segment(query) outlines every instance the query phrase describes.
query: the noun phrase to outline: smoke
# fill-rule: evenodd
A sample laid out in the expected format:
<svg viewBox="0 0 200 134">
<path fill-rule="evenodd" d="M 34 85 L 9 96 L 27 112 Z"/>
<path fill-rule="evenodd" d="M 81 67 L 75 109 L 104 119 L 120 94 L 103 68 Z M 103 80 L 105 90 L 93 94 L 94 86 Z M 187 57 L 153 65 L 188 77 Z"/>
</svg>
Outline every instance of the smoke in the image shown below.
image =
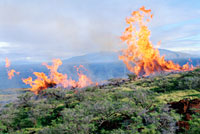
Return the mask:
<svg viewBox="0 0 200 134">
<path fill-rule="evenodd" d="M 187 33 L 187 37 L 197 33 L 193 31 L 199 31 L 196 25 L 192 25 L 194 22 L 182 23 L 180 22 L 193 19 L 200 14 L 198 8 L 188 8 L 187 4 L 182 3 L 177 6 L 172 6 L 177 2 L 155 1 L 134 1 L 130 0 L 120 1 L 114 0 L 106 1 L 108 0 L 99 1 L 85 0 L 84 2 L 80 0 L 74 1 L 38 1 L 27 2 L 25 1 L 17 2 L 13 0 L 9 1 L 0 1 L 0 42 L 4 42 L 11 45 L 13 47 L 0 47 L 1 57 L 6 58 L 2 55 L 16 53 L 25 59 L 32 60 L 50 60 L 53 58 L 66 58 L 87 53 L 102 51 L 118 51 L 121 47 L 119 38 L 125 26 L 124 19 L 130 12 L 137 9 L 142 5 L 151 8 L 155 13 L 155 17 L 152 26 L 152 34 L 153 42 L 157 43 L 158 41 L 162 41 L 162 46 L 166 48 L 169 46 L 173 46 L 176 39 L 184 37 L 183 33 Z M 180 25 L 182 27 L 190 25 L 189 29 L 177 28 Z M 175 23 L 176 32 L 173 31 L 174 27 L 169 27 Z M 171 43 L 167 41 L 171 39 Z M 198 25 L 200 22 L 195 22 Z M 183 9 L 189 9 L 187 10 L 181 10 Z M 179 45 L 179 42 L 175 43 Z M 16 56 L 12 56 L 11 59 Z"/>
</svg>

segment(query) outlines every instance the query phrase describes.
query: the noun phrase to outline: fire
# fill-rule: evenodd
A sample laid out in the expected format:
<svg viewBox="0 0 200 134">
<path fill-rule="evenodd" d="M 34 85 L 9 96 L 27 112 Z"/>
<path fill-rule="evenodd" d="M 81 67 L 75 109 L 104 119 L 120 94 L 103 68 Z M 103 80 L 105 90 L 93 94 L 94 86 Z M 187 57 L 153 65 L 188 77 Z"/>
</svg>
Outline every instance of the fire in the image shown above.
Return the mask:
<svg viewBox="0 0 200 134">
<path fill-rule="evenodd" d="M 81 65 L 78 67 L 75 66 L 76 70 L 77 68 L 77 73 L 79 77 L 77 84 L 78 89 L 79 88 L 82 88 L 93 84 L 92 80 L 90 79 L 85 75 L 83 73 L 80 69 L 82 68 L 85 69 L 83 66 L 84 65 Z"/>
<path fill-rule="evenodd" d="M 13 76 L 14 78 L 14 73 L 18 75 L 21 73 L 19 72 L 17 72 L 13 69 L 9 70 L 8 68 L 9 68 L 11 64 L 8 58 L 6 56 L 5 63 L 6 63 L 5 66 L 7 69 L 8 79 L 12 79 Z"/>
<path fill-rule="evenodd" d="M 6 63 L 5 66 L 7 68 L 11 67 L 10 66 L 10 62 L 8 58 L 6 56 L 5 63 Z"/>
<path fill-rule="evenodd" d="M 15 72 L 18 76 L 20 73 L 21 72 L 17 72 L 13 69 L 9 70 L 8 71 L 8 79 L 12 79 L 13 76 L 14 78 L 14 74 Z"/>
<path fill-rule="evenodd" d="M 147 26 L 147 23 L 151 20 L 153 16 L 150 9 L 148 10 L 143 6 L 137 11 L 133 11 L 131 15 L 133 15 L 132 16 L 126 19 L 126 24 L 127 22 L 128 26 L 125 30 L 120 38 L 124 42 L 128 45 L 127 49 L 122 50 L 122 54 L 123 55 L 119 56 L 119 59 L 123 60 L 129 70 L 139 76 L 142 75 L 148 75 L 152 74 L 156 72 L 167 71 L 183 71 L 192 70 L 194 66 L 190 66 L 189 63 L 185 64 L 186 65 L 181 66 L 178 64 L 176 64 L 171 61 L 165 61 L 164 56 L 160 56 L 159 50 L 153 46 L 153 45 L 149 39 L 151 33 Z"/>
<path fill-rule="evenodd" d="M 26 79 L 23 79 L 23 81 L 25 84 L 29 84 L 31 86 L 30 91 L 35 92 L 33 93 L 37 94 L 42 90 L 49 88 L 60 86 L 60 87 L 69 88 L 82 88 L 90 85 L 94 83 L 85 75 L 79 69 L 84 67 L 82 65 L 77 68 L 77 71 L 79 78 L 78 82 L 75 81 L 70 78 L 68 78 L 67 74 L 63 74 L 58 72 L 58 67 L 62 65 L 62 61 L 59 59 L 53 59 L 53 64 L 51 65 L 46 64 L 48 63 L 43 63 L 42 65 L 46 66 L 49 71 L 50 69 L 50 73 L 49 76 L 47 76 L 42 72 L 35 72 L 33 73 L 37 78 L 34 80 L 30 77 Z"/>
</svg>

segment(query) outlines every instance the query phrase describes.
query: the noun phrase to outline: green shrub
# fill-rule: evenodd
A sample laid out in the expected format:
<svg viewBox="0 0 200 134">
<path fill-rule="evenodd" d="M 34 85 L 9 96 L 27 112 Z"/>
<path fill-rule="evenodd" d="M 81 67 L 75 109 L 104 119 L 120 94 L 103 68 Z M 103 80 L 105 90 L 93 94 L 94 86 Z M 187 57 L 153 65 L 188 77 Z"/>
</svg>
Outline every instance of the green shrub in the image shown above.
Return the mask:
<svg viewBox="0 0 200 134">
<path fill-rule="evenodd" d="M 200 89 L 199 81 L 200 71 L 195 71 L 191 72 L 186 72 L 179 74 L 175 77 L 172 75 L 151 77 L 149 78 L 143 78 L 139 80 L 128 82 L 120 86 L 107 86 L 101 89 L 94 87 L 76 90 L 79 92 L 74 93 L 74 90 L 52 89 L 43 90 L 39 95 L 35 95 L 29 92 L 21 95 L 16 101 L 8 105 L 4 106 L 4 108 L 0 110 L 0 133 L 20 133 L 52 134 L 56 133 L 85 134 L 130 134 L 138 134 L 142 133 L 147 134 L 174 134 L 177 128 L 175 124 L 179 119 L 179 116 L 172 111 L 170 111 L 167 105 L 160 103 L 159 104 L 155 98 L 160 94 L 156 92 L 171 92 L 177 90 L 196 89 L 196 90 Z M 199 129 L 197 129 L 200 123 L 199 120 L 199 116 L 194 115 L 194 120 L 190 121 L 191 129 L 187 132 L 194 133 L 199 133 Z"/>
</svg>

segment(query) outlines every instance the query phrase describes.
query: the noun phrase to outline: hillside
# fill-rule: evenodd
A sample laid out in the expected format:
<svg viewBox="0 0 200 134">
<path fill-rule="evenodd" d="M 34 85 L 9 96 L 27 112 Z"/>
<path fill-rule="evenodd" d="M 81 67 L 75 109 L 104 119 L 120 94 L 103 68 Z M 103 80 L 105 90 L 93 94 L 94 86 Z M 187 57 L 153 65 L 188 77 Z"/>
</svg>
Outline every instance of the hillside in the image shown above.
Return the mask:
<svg viewBox="0 0 200 134">
<path fill-rule="evenodd" d="M 94 87 L 89 87 L 82 89 L 67 90 L 61 89 L 50 89 L 44 90 L 37 95 L 30 92 L 23 93 L 17 100 L 1 108 L 0 113 L 0 133 L 35 134 L 62 134 L 66 133 L 75 134 L 86 134 L 90 133 L 99 134 L 135 134 L 139 133 L 150 134 L 163 134 L 184 133 L 195 134 L 200 133 L 199 127 L 200 123 L 200 116 L 199 112 L 200 104 L 200 69 L 189 72 L 175 73 L 161 74 L 159 75 L 136 79 L 134 75 L 129 75 L 129 79 L 112 79 L 105 84 Z"/>
<path fill-rule="evenodd" d="M 82 63 L 100 63 L 115 62 L 119 62 L 119 58 L 118 57 L 120 54 L 120 52 L 99 52 L 95 53 L 90 53 L 85 55 L 72 57 L 72 58 L 64 60 L 63 62 L 67 64 Z M 198 58 L 198 56 L 185 53 L 177 52 L 172 51 L 164 49 L 159 49 L 160 54 L 161 56 L 165 56 L 166 59 L 171 59 L 169 60 L 178 59 L 186 59 L 188 60 L 190 58 Z"/>
<path fill-rule="evenodd" d="M 59 72 L 68 74 L 68 76 L 73 78 L 76 79 L 77 77 L 76 73 L 76 69 L 74 67 L 75 65 L 78 66 L 81 64 L 88 70 L 86 73 L 92 79 L 97 82 L 107 80 L 113 78 L 125 78 L 127 73 L 129 73 L 128 69 L 126 67 L 123 62 L 118 59 L 119 53 L 115 52 L 100 52 L 98 53 L 90 53 L 82 56 L 78 56 L 65 60 L 63 60 L 63 65 L 59 67 Z M 12 68 L 20 72 L 20 75 L 15 77 L 11 80 L 8 79 L 7 73 L 6 69 L 4 65 L 0 66 L 0 81 L 4 81 L 4 82 L 0 84 L 0 89 L 2 92 L 6 92 L 8 88 L 28 88 L 28 86 L 24 84 L 21 80 L 22 78 L 33 77 L 33 72 L 43 72 L 47 74 L 48 70 L 43 66 L 39 63 L 28 63 L 23 61 L 15 62 L 17 61 L 13 62 L 12 63 Z M 196 57 L 196 56 L 183 53 L 180 53 L 167 50 L 163 49 L 159 49 L 161 55 L 166 55 L 167 60 L 168 59 L 172 59 L 175 63 L 182 65 L 187 63 L 189 58 L 191 58 L 193 66 L 198 66 L 200 62 L 200 58 Z"/>
</svg>

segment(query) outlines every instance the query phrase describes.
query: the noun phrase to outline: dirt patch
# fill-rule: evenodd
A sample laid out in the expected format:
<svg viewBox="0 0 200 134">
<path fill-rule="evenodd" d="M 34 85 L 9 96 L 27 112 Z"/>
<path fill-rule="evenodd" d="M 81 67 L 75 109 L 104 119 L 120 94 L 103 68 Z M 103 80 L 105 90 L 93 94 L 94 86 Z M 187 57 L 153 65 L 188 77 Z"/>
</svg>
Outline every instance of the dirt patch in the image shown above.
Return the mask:
<svg viewBox="0 0 200 134">
<path fill-rule="evenodd" d="M 190 127 L 188 121 L 192 119 L 192 114 L 199 113 L 200 113 L 200 99 L 194 99 L 192 100 L 186 99 L 182 100 L 178 101 L 180 102 L 173 102 L 169 103 L 170 107 L 171 108 L 176 110 L 176 112 L 182 115 L 183 115 L 183 121 L 179 121 L 177 122 L 177 126 L 179 126 L 179 130 L 178 131 L 182 132 L 185 130 L 183 129 L 189 130 Z"/>
</svg>

